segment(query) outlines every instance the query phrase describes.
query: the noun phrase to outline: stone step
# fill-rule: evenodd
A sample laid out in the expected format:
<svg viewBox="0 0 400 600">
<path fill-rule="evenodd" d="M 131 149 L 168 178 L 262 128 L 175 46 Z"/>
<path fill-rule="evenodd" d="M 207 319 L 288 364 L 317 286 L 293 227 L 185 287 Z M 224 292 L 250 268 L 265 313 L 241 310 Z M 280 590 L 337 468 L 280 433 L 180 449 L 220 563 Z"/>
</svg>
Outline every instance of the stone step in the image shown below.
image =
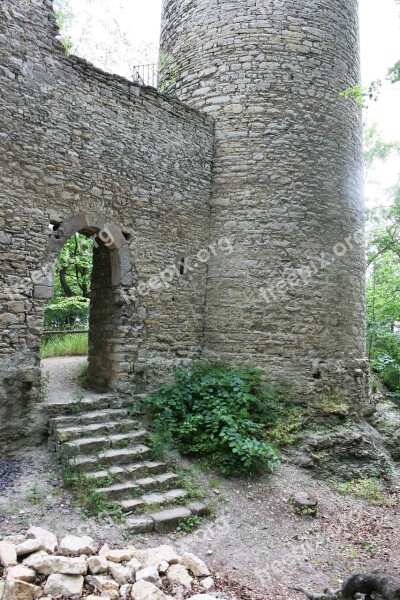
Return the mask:
<svg viewBox="0 0 400 600">
<path fill-rule="evenodd" d="M 81 438 L 93 436 L 93 434 L 99 435 L 101 436 L 122 433 L 126 433 L 130 431 L 137 430 L 140 426 L 137 420 L 123 418 L 118 421 L 108 421 L 104 422 L 78 425 L 62 427 L 58 426 L 54 431 L 53 435 L 56 441 L 62 443 Z"/>
<path fill-rule="evenodd" d="M 149 474 L 156 475 L 164 472 L 167 467 L 166 463 L 160 462 L 143 461 L 131 464 L 95 471 L 86 472 L 85 476 L 89 479 L 95 480 L 108 478 L 117 476 L 119 481 L 122 481 L 128 479 L 134 479 Z"/>
<path fill-rule="evenodd" d="M 142 444 L 130 448 L 122 449 L 113 449 L 102 452 L 94 456 L 86 455 L 78 455 L 70 457 L 68 461 L 71 467 L 83 472 L 92 471 L 96 470 L 96 467 L 101 470 L 105 470 L 112 466 L 119 466 L 131 464 L 141 460 L 146 461 L 151 458 L 152 452 L 150 448 Z"/>
<path fill-rule="evenodd" d="M 95 452 L 104 452 L 109 449 L 123 449 L 131 447 L 136 444 L 145 440 L 148 434 L 146 430 L 142 429 L 142 430 L 121 434 L 117 434 L 108 436 L 86 437 L 76 439 L 63 443 L 63 451 L 66 455 L 71 456 L 82 454 L 91 454 Z"/>
<path fill-rule="evenodd" d="M 52 418 L 49 421 L 50 430 L 54 430 L 59 427 L 73 427 L 81 425 L 86 425 L 96 423 L 96 424 L 110 421 L 114 421 L 123 418 L 129 418 L 129 411 L 126 407 L 121 409 L 108 409 L 96 411 L 82 412 L 72 415 L 65 415 Z"/>
<path fill-rule="evenodd" d="M 108 487 L 101 487 L 96 489 L 96 492 L 104 496 L 107 501 L 111 501 L 124 500 L 128 498 L 132 498 L 137 497 L 142 495 L 143 493 L 139 485 L 133 482 L 127 482 L 123 483 L 119 483 L 107 486 Z"/>
<path fill-rule="evenodd" d="M 153 505 L 161 505 L 173 503 L 174 501 L 184 499 L 187 495 L 186 490 L 180 489 L 173 489 L 166 492 L 155 492 L 130 499 L 120 501 L 120 504 L 124 512 L 129 512 L 137 510 L 137 509 L 146 510 L 146 507 L 150 507 Z"/>
<path fill-rule="evenodd" d="M 127 529 L 133 534 L 150 533 L 155 531 L 161 533 L 172 531 L 181 523 L 193 516 L 205 516 L 209 514 L 209 509 L 204 503 L 196 502 L 183 506 L 173 507 L 157 512 L 127 516 L 125 521 Z"/>
<path fill-rule="evenodd" d="M 155 477 L 150 477 L 133 481 L 129 481 L 121 482 L 112 480 L 119 477 L 117 472 L 114 471 L 115 475 L 111 474 L 109 478 L 112 482 L 108 485 L 96 489 L 96 491 L 104 496 L 109 500 L 113 501 L 131 499 L 140 496 L 149 491 L 161 493 L 167 491 L 169 486 L 171 486 L 176 480 L 178 478 L 176 474 L 172 473 L 165 473 Z"/>
</svg>

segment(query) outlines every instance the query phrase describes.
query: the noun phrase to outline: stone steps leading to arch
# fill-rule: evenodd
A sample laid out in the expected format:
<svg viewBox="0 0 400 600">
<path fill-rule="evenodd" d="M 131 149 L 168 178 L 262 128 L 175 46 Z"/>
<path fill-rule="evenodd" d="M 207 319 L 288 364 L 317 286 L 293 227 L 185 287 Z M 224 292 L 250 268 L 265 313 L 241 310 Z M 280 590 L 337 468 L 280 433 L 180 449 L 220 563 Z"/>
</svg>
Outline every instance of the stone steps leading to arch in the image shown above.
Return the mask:
<svg viewBox="0 0 400 600">
<path fill-rule="evenodd" d="M 132 404 L 132 398 L 125 400 L 110 395 L 97 397 L 66 405 L 51 407 L 52 416 L 49 421 L 49 448 L 58 454 L 69 472 L 87 481 L 88 489 L 102 497 L 106 504 L 125 513 L 127 526 L 133 532 L 165 531 L 175 527 L 177 523 L 192 516 L 206 513 L 206 506 L 200 502 L 190 503 L 186 490 L 178 485 L 179 477 L 166 463 L 153 460 L 153 452 L 146 443 L 148 433 L 138 420 L 131 416 L 129 408 Z"/>
</svg>

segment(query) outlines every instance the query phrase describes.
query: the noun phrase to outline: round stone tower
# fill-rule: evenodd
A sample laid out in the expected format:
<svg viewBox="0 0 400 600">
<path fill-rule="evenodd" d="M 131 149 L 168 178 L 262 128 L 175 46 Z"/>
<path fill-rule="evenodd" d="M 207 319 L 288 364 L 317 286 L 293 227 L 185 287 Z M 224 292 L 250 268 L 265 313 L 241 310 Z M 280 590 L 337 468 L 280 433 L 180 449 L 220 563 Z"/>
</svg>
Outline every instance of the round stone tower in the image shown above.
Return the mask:
<svg viewBox="0 0 400 600">
<path fill-rule="evenodd" d="M 336 406 L 360 414 L 368 402 L 368 370 L 364 355 L 364 312 L 363 175 L 361 115 L 354 101 L 342 98 L 340 92 L 359 82 L 359 40 L 357 0 L 175 0 L 164 0 L 161 45 L 164 67 L 162 75 L 164 90 L 214 117 L 216 138 L 211 201 L 211 244 L 228 237 L 234 250 L 231 254 L 219 253 L 209 263 L 204 340 L 204 357 L 238 364 L 249 363 L 263 367 L 267 377 L 292 384 L 299 396 L 321 408 Z"/>
</svg>

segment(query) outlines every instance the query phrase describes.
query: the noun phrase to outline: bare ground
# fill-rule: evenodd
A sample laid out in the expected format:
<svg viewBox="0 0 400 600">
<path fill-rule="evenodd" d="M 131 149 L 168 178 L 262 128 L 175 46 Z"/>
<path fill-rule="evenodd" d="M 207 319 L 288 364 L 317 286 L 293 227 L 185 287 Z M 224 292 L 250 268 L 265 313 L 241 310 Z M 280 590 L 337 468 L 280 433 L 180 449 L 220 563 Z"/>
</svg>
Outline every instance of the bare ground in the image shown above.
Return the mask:
<svg viewBox="0 0 400 600">
<path fill-rule="evenodd" d="M 122 523 L 114 523 L 109 516 L 91 517 L 75 505 L 73 496 L 62 487 L 58 463 L 46 447 L 28 450 L 9 466 L 0 459 L 0 535 L 23 532 L 32 524 L 50 529 L 60 536 L 72 533 L 92 535 L 97 540 L 119 545 L 129 542 L 139 547 L 170 543 L 182 551 L 190 550 L 202 557 L 216 575 L 217 589 L 223 589 L 225 597 L 247 600 L 281 600 L 302 598 L 301 594 L 290 590 L 291 586 L 300 584 L 319 592 L 326 586 L 336 587 L 351 573 L 379 569 L 400 577 L 400 484 L 398 478 L 386 482 L 389 505 L 375 505 L 349 495 L 341 495 L 327 482 L 314 479 L 311 472 L 283 463 L 274 475 L 248 480 L 241 478 L 226 479 L 196 468 L 197 478 L 215 505 L 215 517 L 205 520 L 200 529 L 188 534 L 131 536 Z M 318 517 L 296 515 L 287 500 L 291 494 L 299 490 L 313 491 L 319 500 Z"/>
</svg>

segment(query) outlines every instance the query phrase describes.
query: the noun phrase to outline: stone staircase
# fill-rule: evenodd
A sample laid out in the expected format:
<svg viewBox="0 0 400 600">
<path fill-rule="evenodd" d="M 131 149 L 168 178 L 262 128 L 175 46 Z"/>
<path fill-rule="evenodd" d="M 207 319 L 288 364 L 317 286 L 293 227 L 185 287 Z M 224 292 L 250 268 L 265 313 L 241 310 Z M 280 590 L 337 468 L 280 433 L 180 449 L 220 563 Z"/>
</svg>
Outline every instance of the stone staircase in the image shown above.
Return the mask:
<svg viewBox="0 0 400 600">
<path fill-rule="evenodd" d="M 130 415 L 129 408 L 134 403 L 134 397 L 126 401 L 111 395 L 93 395 L 89 398 L 69 404 L 53 404 L 48 407 L 50 415 L 49 428 L 49 448 L 58 453 L 72 471 L 87 479 L 89 490 L 102 496 L 108 505 L 123 511 L 126 515 L 126 524 L 133 533 L 161 532 L 174 529 L 176 524 L 193 516 L 203 515 L 208 511 L 202 502 L 190 502 L 186 490 L 177 485 L 178 476 L 164 462 L 154 461 L 151 450 L 146 444 L 148 433 L 139 422 Z"/>
</svg>

